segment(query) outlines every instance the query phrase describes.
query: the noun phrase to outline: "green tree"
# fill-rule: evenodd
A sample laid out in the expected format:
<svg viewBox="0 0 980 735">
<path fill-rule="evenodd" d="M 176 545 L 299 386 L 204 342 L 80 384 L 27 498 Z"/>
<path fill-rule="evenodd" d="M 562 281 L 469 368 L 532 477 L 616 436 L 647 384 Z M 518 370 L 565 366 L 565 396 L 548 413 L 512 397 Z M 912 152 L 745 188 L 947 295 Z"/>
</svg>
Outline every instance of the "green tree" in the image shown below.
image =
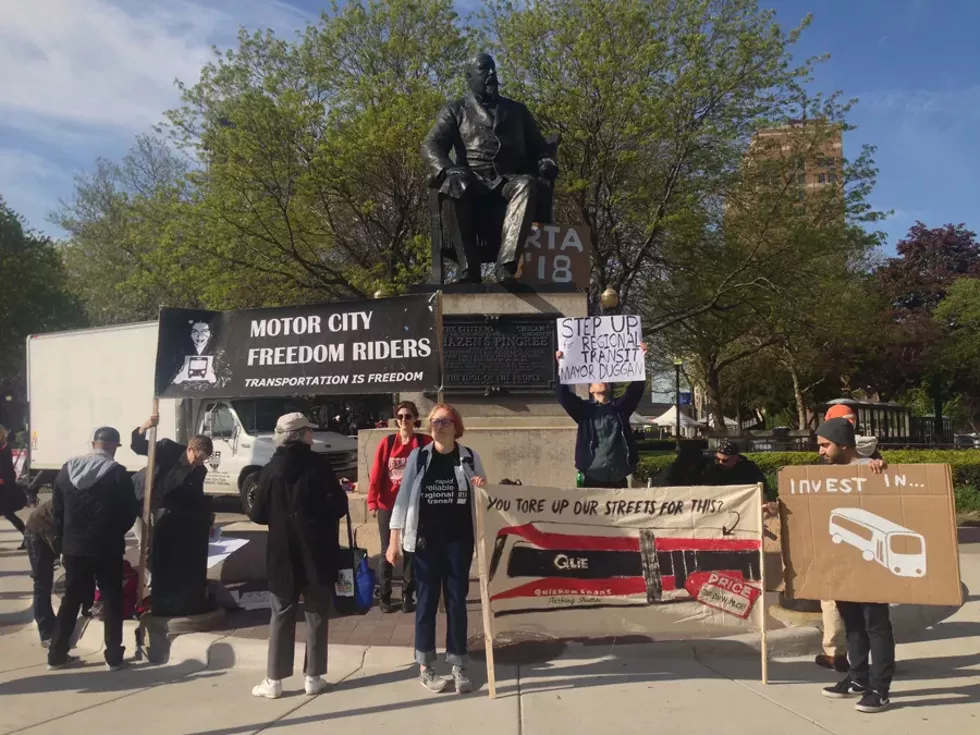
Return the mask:
<svg viewBox="0 0 980 735">
<path fill-rule="evenodd" d="M 251 291 L 253 303 L 281 302 L 283 291 L 292 301 L 344 296 L 368 297 L 378 289 L 391 293 L 424 279 L 429 263 L 426 173 L 417 149 L 437 109 L 452 89 L 469 46 L 451 0 L 373 0 L 336 5 L 293 43 L 278 39 L 270 32 L 239 35 L 239 46 L 204 68 L 199 83 L 183 89 L 183 107 L 168 113 L 171 133 L 204 165 L 190 175 L 196 191 L 195 212 L 206 235 L 196 244 L 207 256 L 221 262 L 230 278 L 260 278 L 265 286 Z"/>
<path fill-rule="evenodd" d="M 186 179 L 189 166 L 164 140 L 151 136 L 140 136 L 119 163 L 99 158 L 93 171 L 76 177 L 74 193 L 53 212 L 50 219 L 68 233 L 63 253 L 71 289 L 82 302 L 91 323 L 98 325 L 155 319 L 160 305 L 201 306 L 187 273 L 197 273 L 199 260 L 181 252 L 175 234 L 188 227 L 187 216 L 188 209 Z"/>
<path fill-rule="evenodd" d="M 545 130 L 561 133 L 559 186 L 556 210 L 561 221 L 588 225 L 594 234 L 593 292 L 613 286 L 627 304 L 651 283 L 667 284 L 686 275 L 687 258 L 675 251 L 673 230 L 708 217 L 707 226 L 718 228 L 727 194 L 736 185 L 747 144 L 755 130 L 788 118 L 796 87 L 809 77 L 811 62 L 793 67 L 789 51 L 807 22 L 785 34 L 770 11 L 760 11 L 755 0 L 543 0 L 539 1 L 495 0 L 485 14 L 491 46 L 498 52 L 505 93 L 527 102 Z M 729 291 L 744 284 L 740 273 L 706 291 L 704 299 L 663 318 L 678 320 L 700 309 L 710 309 Z M 706 241 L 699 253 L 709 258 L 714 244 Z M 685 237 L 685 249 L 703 243 Z"/>
<path fill-rule="evenodd" d="M 943 336 L 939 353 L 929 371 L 941 375 L 954 394 L 944 405 L 943 413 L 952 417 L 960 424 L 966 423 L 976 432 L 980 423 L 980 278 L 966 277 L 957 280 L 948 287 L 945 297 L 935 308 L 933 318 L 936 328 Z M 929 402 L 921 400 L 921 394 L 925 392 L 920 390 L 920 404 Z"/>
<path fill-rule="evenodd" d="M 862 149 L 855 159 L 834 164 L 834 185 L 806 186 L 827 149 L 844 129 L 850 105 L 838 102 L 837 97 L 808 99 L 798 96 L 802 115 L 753 140 L 746 148 L 738 175 L 728 191 L 720 217 L 705 214 L 700 225 L 681 230 L 674 226 L 666 244 L 680 272 L 667 283 L 653 282 L 641 306 L 647 322 L 661 325 L 686 312 L 690 315 L 656 338 L 663 348 L 689 358 L 706 393 L 714 427 L 722 428 L 727 393 L 723 385 L 724 374 L 765 350 L 768 371 L 786 371 L 792 387 L 791 400 L 799 426 L 807 425 L 811 391 L 834 373 L 838 387 L 846 355 L 852 355 L 868 308 L 866 277 L 879 236 L 864 229 L 882 216 L 866 204 L 876 176 L 871 149 Z M 850 321 L 842 327 L 833 316 L 834 304 L 852 309 Z"/>
<path fill-rule="evenodd" d="M 25 368 L 25 341 L 28 335 L 77 326 L 83 324 L 84 316 L 79 303 L 68 291 L 65 274 L 59 252 L 50 239 L 29 229 L 20 215 L 13 211 L 0 195 L 0 311 L 0 393 L 12 392 L 23 395 Z"/>
</svg>

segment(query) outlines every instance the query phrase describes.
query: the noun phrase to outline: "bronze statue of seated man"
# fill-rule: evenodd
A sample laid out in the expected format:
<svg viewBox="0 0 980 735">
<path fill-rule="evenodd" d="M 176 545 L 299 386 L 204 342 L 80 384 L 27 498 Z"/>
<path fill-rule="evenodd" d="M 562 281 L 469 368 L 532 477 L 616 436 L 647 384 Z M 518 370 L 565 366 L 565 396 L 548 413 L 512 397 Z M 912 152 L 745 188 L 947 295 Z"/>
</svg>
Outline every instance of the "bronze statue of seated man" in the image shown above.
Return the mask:
<svg viewBox="0 0 980 735">
<path fill-rule="evenodd" d="M 544 195 L 542 183 L 551 183 L 558 174 L 553 145 L 545 140 L 529 110 L 522 103 L 500 96 L 495 62 L 488 54 L 480 53 L 467 62 L 466 77 L 470 92 L 442 108 L 422 145 L 422 154 L 432 173 L 432 184 L 438 187 L 442 230 L 452 246 L 460 272 L 458 282 L 481 283 L 481 262 L 493 262 L 493 256 L 480 244 L 500 242 L 496 254 L 496 278 L 499 283 L 512 283 L 516 276 L 525 241 L 536 214 L 539 196 Z M 488 236 L 480 236 L 488 228 L 494 229 Z"/>
</svg>

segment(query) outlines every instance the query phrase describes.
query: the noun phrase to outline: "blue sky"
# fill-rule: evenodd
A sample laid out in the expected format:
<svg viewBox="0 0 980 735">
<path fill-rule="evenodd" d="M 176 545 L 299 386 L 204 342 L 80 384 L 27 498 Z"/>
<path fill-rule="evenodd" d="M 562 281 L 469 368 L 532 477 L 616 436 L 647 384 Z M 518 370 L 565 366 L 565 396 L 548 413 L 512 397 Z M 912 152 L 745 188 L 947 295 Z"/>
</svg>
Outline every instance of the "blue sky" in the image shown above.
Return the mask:
<svg viewBox="0 0 980 735">
<path fill-rule="evenodd" d="M 0 0 L 0 67 L 6 71 L 0 90 L 0 193 L 37 228 L 57 236 L 57 229 L 44 218 L 71 191 L 73 175 L 91 169 L 97 157 L 121 158 L 137 134 L 159 121 L 161 111 L 177 103 L 174 78 L 193 83 L 201 66 L 210 58 L 212 44 L 222 48 L 234 42 L 237 26 L 270 27 L 287 35 L 311 19 L 325 3 L 297 0 Z M 797 47 L 800 57 L 830 52 L 832 58 L 819 67 L 816 85 L 823 91 L 840 89 L 860 101 L 850 120 L 859 127 L 845 138 L 845 155 L 856 152 L 862 143 L 875 143 L 880 174 L 872 204 L 895 213 L 882 227 L 888 234 L 889 251 L 918 218 L 933 227 L 952 222 L 980 228 L 973 210 L 980 184 L 980 54 L 974 32 L 980 24 L 980 0 L 760 0 L 761 6 L 774 8 L 787 28 L 811 11 L 815 20 Z"/>
</svg>

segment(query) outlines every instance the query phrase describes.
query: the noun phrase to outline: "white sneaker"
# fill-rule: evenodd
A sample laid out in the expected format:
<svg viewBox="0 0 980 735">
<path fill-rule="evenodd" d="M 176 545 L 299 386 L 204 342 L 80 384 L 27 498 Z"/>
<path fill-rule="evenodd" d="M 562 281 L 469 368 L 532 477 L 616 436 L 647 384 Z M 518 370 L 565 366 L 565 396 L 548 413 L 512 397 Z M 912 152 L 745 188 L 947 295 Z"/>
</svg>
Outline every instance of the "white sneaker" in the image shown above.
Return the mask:
<svg viewBox="0 0 980 735">
<path fill-rule="evenodd" d="M 316 676 L 306 676 L 305 681 L 305 691 L 307 695 L 314 696 L 326 692 L 330 686 L 328 682 L 318 675 Z"/>
<path fill-rule="evenodd" d="M 273 680 L 266 678 L 258 685 L 252 688 L 252 695 L 256 697 L 272 699 L 279 699 L 282 695 L 282 684 L 281 680 Z"/>
</svg>

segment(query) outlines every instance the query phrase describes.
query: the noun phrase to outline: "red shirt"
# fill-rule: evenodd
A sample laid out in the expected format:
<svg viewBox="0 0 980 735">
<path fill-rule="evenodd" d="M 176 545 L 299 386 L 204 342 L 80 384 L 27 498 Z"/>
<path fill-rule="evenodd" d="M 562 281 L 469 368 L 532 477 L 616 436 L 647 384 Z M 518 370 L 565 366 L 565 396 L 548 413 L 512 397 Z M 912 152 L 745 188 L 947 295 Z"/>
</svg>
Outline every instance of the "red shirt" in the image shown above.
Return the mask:
<svg viewBox="0 0 980 735">
<path fill-rule="evenodd" d="M 392 510 L 400 485 L 407 459 L 413 450 L 433 442 L 431 436 L 415 433 L 407 443 L 403 443 L 400 434 L 396 433 L 384 439 L 378 445 L 370 473 L 368 496 L 367 502 L 369 510 Z"/>
</svg>

